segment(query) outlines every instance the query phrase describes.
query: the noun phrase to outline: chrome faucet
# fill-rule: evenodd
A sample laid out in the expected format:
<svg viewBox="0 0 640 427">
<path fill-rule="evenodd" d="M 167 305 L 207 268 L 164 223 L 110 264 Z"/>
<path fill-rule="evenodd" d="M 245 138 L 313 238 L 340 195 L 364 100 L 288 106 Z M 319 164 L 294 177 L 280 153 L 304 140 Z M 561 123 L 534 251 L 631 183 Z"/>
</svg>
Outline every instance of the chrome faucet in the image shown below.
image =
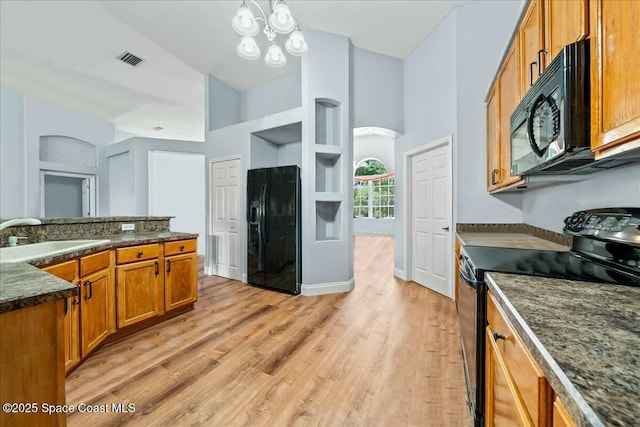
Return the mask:
<svg viewBox="0 0 640 427">
<path fill-rule="evenodd" d="M 0 224 L 0 231 L 6 228 L 11 226 L 22 225 L 40 225 L 41 223 L 42 222 L 38 219 L 32 218 L 15 218 L 17 219 L 13 219 L 5 221 L 1 223 Z"/>
</svg>

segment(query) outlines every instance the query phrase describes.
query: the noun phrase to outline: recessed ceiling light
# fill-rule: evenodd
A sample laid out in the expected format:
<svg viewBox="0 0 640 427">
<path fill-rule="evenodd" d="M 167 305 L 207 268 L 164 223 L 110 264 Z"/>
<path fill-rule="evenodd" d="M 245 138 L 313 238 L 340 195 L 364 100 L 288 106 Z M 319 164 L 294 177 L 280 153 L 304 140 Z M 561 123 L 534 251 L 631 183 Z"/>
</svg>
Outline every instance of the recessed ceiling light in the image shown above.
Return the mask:
<svg viewBox="0 0 640 427">
<path fill-rule="evenodd" d="M 159 126 L 155 126 L 151 128 L 152 130 L 156 131 L 160 131 L 164 129 L 163 127 Z"/>
</svg>

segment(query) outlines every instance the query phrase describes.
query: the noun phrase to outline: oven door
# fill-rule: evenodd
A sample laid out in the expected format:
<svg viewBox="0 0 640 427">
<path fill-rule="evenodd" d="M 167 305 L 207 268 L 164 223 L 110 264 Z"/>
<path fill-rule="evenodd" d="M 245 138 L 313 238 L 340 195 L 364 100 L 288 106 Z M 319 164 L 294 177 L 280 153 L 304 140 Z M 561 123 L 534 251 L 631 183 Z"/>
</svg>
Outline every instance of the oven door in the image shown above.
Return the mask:
<svg viewBox="0 0 640 427">
<path fill-rule="evenodd" d="M 466 254 L 461 253 L 460 258 L 459 310 L 458 314 L 461 333 L 465 375 L 469 406 L 474 419 L 474 425 L 480 427 L 483 423 L 484 401 L 484 365 L 485 351 L 484 330 L 486 323 L 486 295 L 484 282 L 476 280 L 473 276 L 473 270 Z"/>
</svg>

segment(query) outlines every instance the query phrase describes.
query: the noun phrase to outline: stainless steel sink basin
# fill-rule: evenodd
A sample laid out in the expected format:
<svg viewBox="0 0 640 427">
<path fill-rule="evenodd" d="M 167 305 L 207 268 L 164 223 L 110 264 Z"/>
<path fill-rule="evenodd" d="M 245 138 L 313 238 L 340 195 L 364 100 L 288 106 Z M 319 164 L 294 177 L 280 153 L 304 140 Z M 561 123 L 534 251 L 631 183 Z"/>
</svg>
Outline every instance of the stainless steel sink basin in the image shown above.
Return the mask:
<svg viewBox="0 0 640 427">
<path fill-rule="evenodd" d="M 101 245 L 110 242 L 107 238 L 100 240 L 76 240 L 54 241 L 49 241 L 38 243 L 9 247 L 0 248 L 0 263 L 12 263 L 29 261 L 38 258 L 54 255 L 72 252 L 79 250 Z"/>
</svg>

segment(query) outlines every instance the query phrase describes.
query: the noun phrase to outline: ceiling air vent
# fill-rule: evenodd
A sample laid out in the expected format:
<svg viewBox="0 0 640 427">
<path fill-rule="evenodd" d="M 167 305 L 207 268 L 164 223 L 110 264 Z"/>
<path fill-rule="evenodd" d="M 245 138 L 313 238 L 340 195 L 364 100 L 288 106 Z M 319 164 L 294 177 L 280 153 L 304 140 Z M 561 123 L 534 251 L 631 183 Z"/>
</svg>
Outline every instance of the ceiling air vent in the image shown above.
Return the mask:
<svg viewBox="0 0 640 427">
<path fill-rule="evenodd" d="M 142 63 L 144 60 L 136 56 L 129 52 L 125 52 L 116 58 L 130 65 L 135 67 Z"/>
</svg>

